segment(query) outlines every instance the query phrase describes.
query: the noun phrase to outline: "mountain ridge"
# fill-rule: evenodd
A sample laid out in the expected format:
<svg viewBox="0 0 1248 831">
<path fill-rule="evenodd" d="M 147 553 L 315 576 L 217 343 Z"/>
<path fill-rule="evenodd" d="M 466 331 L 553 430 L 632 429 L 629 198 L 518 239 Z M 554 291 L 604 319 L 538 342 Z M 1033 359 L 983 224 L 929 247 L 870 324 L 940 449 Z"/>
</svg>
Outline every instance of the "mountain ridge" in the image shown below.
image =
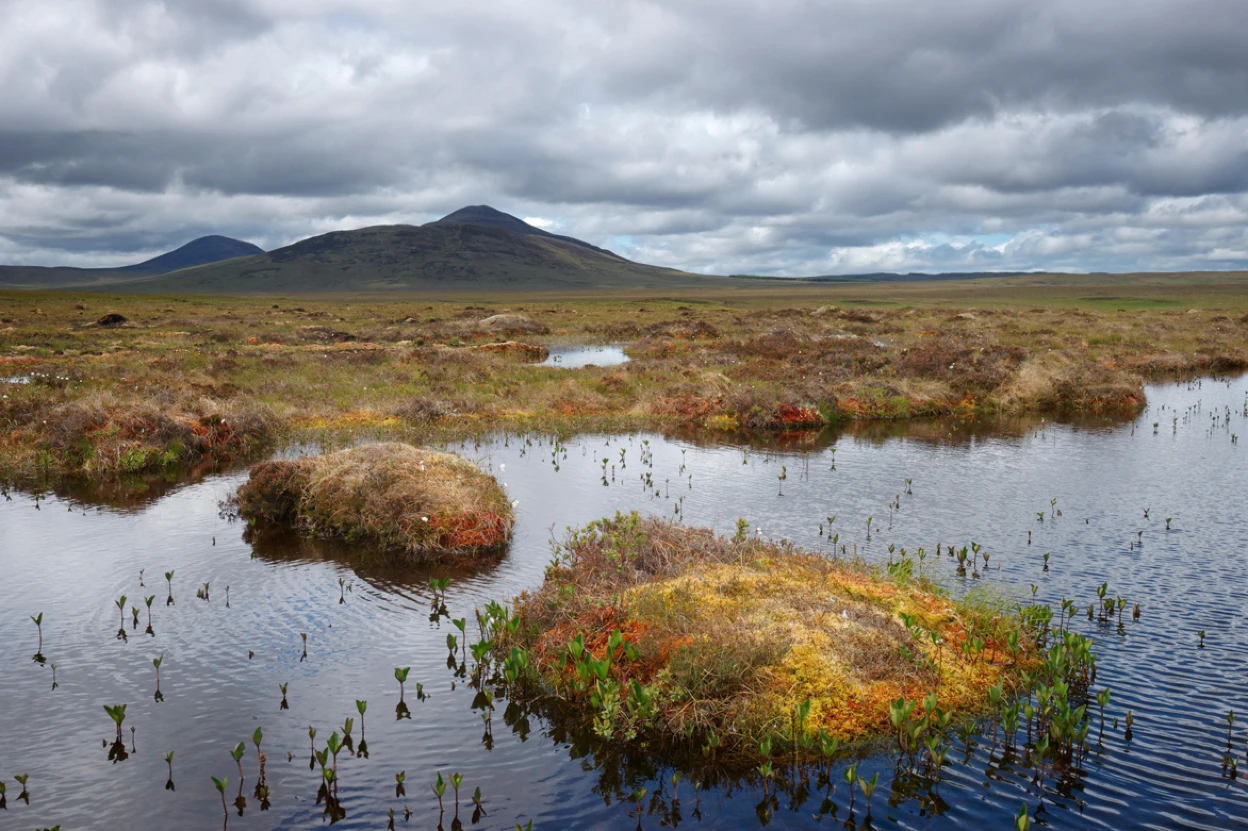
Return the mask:
<svg viewBox="0 0 1248 831">
<path fill-rule="evenodd" d="M 381 225 L 319 234 L 262 254 L 202 266 L 115 287 L 121 290 L 146 292 L 228 294 L 251 293 L 388 293 L 408 291 L 470 291 L 623 289 L 722 284 L 726 278 L 690 274 L 673 269 L 637 263 L 576 238 L 550 233 L 487 205 L 471 205 L 422 225 Z"/>
</svg>

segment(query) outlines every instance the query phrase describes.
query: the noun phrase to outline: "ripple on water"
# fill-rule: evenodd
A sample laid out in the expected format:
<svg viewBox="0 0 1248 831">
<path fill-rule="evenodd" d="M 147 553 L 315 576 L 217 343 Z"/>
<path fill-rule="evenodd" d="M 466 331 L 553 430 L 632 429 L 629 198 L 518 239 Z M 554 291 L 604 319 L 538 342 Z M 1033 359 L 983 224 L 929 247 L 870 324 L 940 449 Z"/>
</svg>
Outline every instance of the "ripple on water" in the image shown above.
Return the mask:
<svg viewBox="0 0 1248 831">
<path fill-rule="evenodd" d="M 414 828 L 436 824 L 436 804 L 427 788 L 435 772 L 463 771 L 465 797 L 481 786 L 494 828 L 535 817 L 535 828 L 634 828 L 626 797 L 634 785 L 668 793 L 651 772 L 613 783 L 610 764 L 577 755 L 536 717 L 523 740 L 495 712 L 493 750 L 482 746 L 483 723 L 469 688 L 446 667 L 449 619 L 430 620 L 430 577 L 452 577 L 445 601 L 451 617 L 467 617 L 474 638 L 473 608 L 535 586 L 541 581 L 552 534 L 617 510 L 634 509 L 731 532 L 739 515 L 763 534 L 831 553 L 826 518 L 848 549 L 884 561 L 889 545 L 929 551 L 925 565 L 956 594 L 974 584 L 1056 605 L 1067 596 L 1086 608 L 1101 583 L 1128 600 L 1123 629 L 1076 616 L 1071 626 L 1096 639 L 1099 687 L 1112 687 L 1104 741 L 1058 791 L 1047 775 L 1042 817 L 1054 828 L 1226 828 L 1248 824 L 1248 795 L 1222 775 L 1227 710 L 1248 713 L 1248 640 L 1242 636 L 1248 601 L 1236 498 L 1248 490 L 1248 467 L 1229 434 L 1243 431 L 1245 382 L 1151 387 L 1149 409 L 1133 422 L 1089 426 L 1016 419 L 993 431 L 954 423 L 919 426 L 898 434 L 828 433 L 805 444 L 754 447 L 659 436 L 580 436 L 557 443 L 511 436 L 458 448 L 496 471 L 519 506 L 515 541 L 505 556 L 467 568 L 407 566 L 354 547 L 281 534 L 252 537 L 218 510 L 245 472 L 205 473 L 188 484 L 155 487 L 143 498 L 105 494 L 98 511 L 90 493 L 18 495 L 0 505 L 0 556 L 9 613 L 0 617 L 0 700 L 19 703 L 0 709 L 0 775 L 31 771 L 32 805 L 8 805 L 29 827 L 109 828 L 147 818 L 186 828 L 216 828 L 222 817 L 208 776 L 238 775 L 228 748 L 247 739 L 246 794 L 254 787 L 255 754 L 248 737 L 262 725 L 274 806 L 261 815 L 253 802 L 231 828 L 305 827 L 321 822 L 307 729 L 315 724 L 319 743 L 356 714 L 355 699 L 367 699 L 368 759 L 339 757 L 346 828 L 383 827 L 387 809 L 412 805 Z M 1001 748 L 982 738 L 967 754 L 956 739 L 938 789 L 944 814 L 912 797 L 888 806 L 895 761 L 886 755 L 864 759 L 861 770 L 882 776 L 873 807 L 875 828 L 1009 828 L 1020 804 L 1042 806 L 1034 769 L 1001 763 Z M 756 786 L 711 789 L 701 794 L 702 828 L 758 827 Z M 125 702 L 138 747 L 131 759 L 111 766 L 100 743 L 113 732 L 101 705 Z M 966 545 L 973 539 L 992 552 L 992 570 L 979 581 L 960 579 L 934 546 Z M 133 606 L 152 593 L 154 637 L 127 627 L 128 640 L 116 640 L 120 594 Z M 773 827 L 816 828 L 819 798 L 775 811 Z M 31 662 L 37 635 L 27 616 L 44 611 L 44 652 L 57 666 L 58 690 L 51 691 L 51 669 Z M 412 666 L 405 696 L 412 718 L 396 720 L 395 666 Z M 165 751 L 174 750 L 175 793 L 165 792 Z M 163 703 L 155 702 L 153 658 L 161 654 Z M 1235 753 L 1245 765 L 1245 720 L 1236 724 Z M 408 797 L 396 800 L 394 773 L 406 769 Z M 849 805 L 840 777 L 834 796 L 842 822 Z M 1134 739 L 1126 742 L 1121 721 L 1128 709 L 1135 715 Z M 166 607 L 164 571 L 172 569 L 175 604 Z M 1178 417 L 1177 429 L 1152 434 L 1151 423 Z M 682 812 L 692 812 L 692 786 L 684 784 Z M 210 583 L 210 602 L 194 597 L 203 582 Z M 282 683 L 288 684 L 288 710 L 279 710 Z"/>
</svg>

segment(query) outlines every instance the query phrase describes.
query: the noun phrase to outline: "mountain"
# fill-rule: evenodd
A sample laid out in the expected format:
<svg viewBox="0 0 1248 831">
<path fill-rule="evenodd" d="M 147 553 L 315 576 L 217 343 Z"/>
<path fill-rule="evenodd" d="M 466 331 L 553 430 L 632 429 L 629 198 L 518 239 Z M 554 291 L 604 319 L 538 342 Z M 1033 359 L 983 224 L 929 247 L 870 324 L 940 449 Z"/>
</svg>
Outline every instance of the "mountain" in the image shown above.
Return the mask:
<svg viewBox="0 0 1248 831">
<path fill-rule="evenodd" d="M 517 218 L 486 205 L 462 207 L 432 224 L 437 225 L 468 224 L 493 226 L 521 234 L 540 236 L 562 241 L 613 257 L 618 256 L 611 252 L 597 247 L 572 237 L 554 234 L 533 226 Z"/>
<path fill-rule="evenodd" d="M 263 254 L 263 249 L 251 243 L 218 235 L 209 235 L 192 241 L 174 250 L 141 263 L 116 269 L 118 271 L 146 274 L 163 274 L 181 269 L 218 262 L 235 258 Z"/>
<path fill-rule="evenodd" d="M 726 278 L 703 276 L 637 263 L 575 238 L 550 233 L 489 206 L 469 206 L 423 226 L 391 225 L 325 233 L 263 254 L 206 265 L 111 288 L 146 292 L 204 294 L 431 291 L 556 290 L 608 288 L 663 288 L 726 284 Z"/>
<path fill-rule="evenodd" d="M 215 263 L 233 258 L 263 254 L 263 249 L 250 243 L 218 235 L 211 235 L 196 239 L 174 250 L 137 264 L 112 268 L 82 268 L 27 266 L 0 266 L 0 288 L 54 289 L 76 287 L 112 287 L 123 288 L 129 283 L 154 275 L 160 275 L 181 269 Z"/>
</svg>

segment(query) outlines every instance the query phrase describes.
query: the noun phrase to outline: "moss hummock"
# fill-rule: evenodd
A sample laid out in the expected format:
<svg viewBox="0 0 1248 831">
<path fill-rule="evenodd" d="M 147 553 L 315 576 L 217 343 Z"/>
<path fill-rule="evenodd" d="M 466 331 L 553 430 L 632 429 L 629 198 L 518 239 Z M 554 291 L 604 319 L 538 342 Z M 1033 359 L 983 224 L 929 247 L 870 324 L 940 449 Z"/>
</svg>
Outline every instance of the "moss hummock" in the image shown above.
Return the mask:
<svg viewBox="0 0 1248 831">
<path fill-rule="evenodd" d="M 249 480 L 239 490 L 234 500 L 242 517 L 267 522 L 291 522 L 315 534 L 371 542 L 416 556 L 481 553 L 502 548 L 510 538 L 513 521 L 511 506 L 496 480 L 470 462 L 454 454 L 422 449 L 399 443 L 378 443 L 299 460 L 266 462 L 252 467 Z"/>
<path fill-rule="evenodd" d="M 874 574 L 865 563 L 837 561 L 738 533 L 733 539 L 633 514 L 596 521 L 566 538 L 539 589 L 517 599 L 518 634 L 511 639 L 528 644 L 543 693 L 583 704 L 603 738 L 652 733 L 671 740 L 715 738 L 713 744 L 748 750 L 762 738 L 825 734 L 846 741 L 867 739 L 890 730 L 890 703 L 900 699 L 917 702 L 935 691 L 940 711 L 953 714 L 978 712 L 988 702 L 988 687 L 1010 680 L 1029 659 L 1029 642 L 1017 617 L 999 615 L 940 595 L 931 583 L 913 577 L 908 567 L 894 568 L 888 577 Z M 807 700 L 811 704 L 802 724 L 793 721 Z"/>
</svg>

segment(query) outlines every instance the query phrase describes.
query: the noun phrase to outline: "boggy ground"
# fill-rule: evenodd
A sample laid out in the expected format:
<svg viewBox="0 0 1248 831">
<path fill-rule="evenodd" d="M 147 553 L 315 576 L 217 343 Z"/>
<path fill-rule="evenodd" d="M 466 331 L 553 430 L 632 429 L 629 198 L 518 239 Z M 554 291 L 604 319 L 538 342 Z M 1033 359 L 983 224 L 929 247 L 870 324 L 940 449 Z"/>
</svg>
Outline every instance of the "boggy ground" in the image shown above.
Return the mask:
<svg viewBox="0 0 1248 831">
<path fill-rule="evenodd" d="M 459 436 L 492 429 L 580 430 L 694 427 L 792 429 L 840 421 L 1046 410 L 1106 411 L 1140 406 L 1144 379 L 1248 369 L 1248 303 L 1241 291 L 1192 298 L 1173 286 L 1170 299 L 1079 296 L 1087 288 L 1042 287 L 1056 298 L 1046 305 L 1035 292 L 1001 290 L 1006 281 L 962 281 L 955 285 L 804 288 L 666 297 L 580 298 L 510 297 L 500 302 L 332 299 L 142 297 L 0 292 L 0 472 L 12 477 L 44 472 L 74 472 L 95 478 L 154 470 L 199 458 L 248 453 L 274 439 L 331 430 L 393 430 L 410 437 Z M 569 370 L 525 363 L 558 342 L 624 343 L 632 360 L 623 366 Z"/>
<path fill-rule="evenodd" d="M 882 574 L 860 562 L 836 560 L 755 538 L 743 524 L 733 539 L 632 513 L 591 523 L 559 544 L 542 586 L 515 601 L 516 624 L 497 650 L 523 649 L 538 680 L 536 694 L 575 704 L 603 739 L 645 736 L 704 744 L 709 752 L 752 755 L 758 742 L 809 744 L 814 737 L 854 742 L 891 732 L 890 704 L 928 699 L 919 718 L 976 713 L 987 704 L 989 687 L 1013 691 L 1024 669 L 1035 663 L 1033 644 L 1021 617 L 945 597 L 916 573 L 914 558 L 901 557 Z"/>
</svg>

